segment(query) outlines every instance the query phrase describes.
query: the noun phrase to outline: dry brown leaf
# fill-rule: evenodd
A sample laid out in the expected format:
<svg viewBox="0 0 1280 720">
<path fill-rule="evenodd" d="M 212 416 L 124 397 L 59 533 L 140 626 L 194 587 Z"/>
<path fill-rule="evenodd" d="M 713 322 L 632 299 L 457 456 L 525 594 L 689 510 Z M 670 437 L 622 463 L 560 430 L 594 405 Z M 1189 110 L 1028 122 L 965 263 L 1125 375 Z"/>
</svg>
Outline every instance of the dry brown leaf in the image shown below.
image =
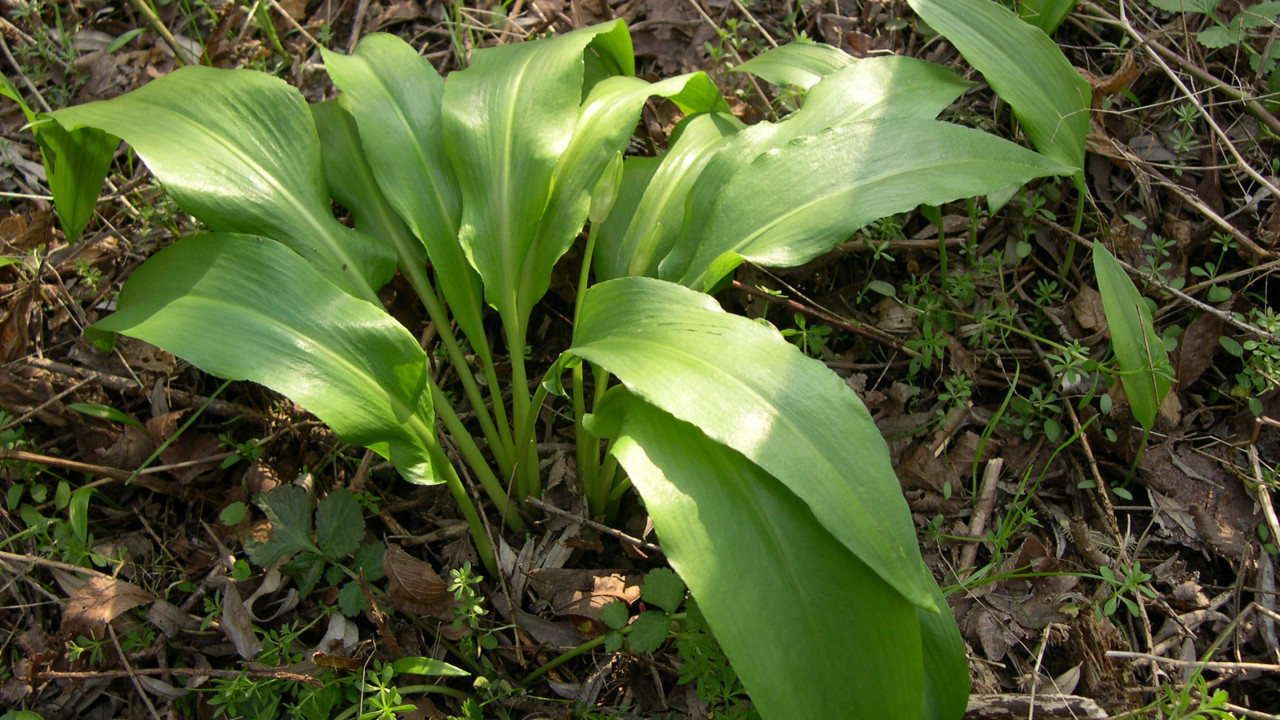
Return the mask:
<svg viewBox="0 0 1280 720">
<path fill-rule="evenodd" d="M 1187 388 L 1197 380 L 1212 365 L 1215 354 L 1219 347 L 1218 340 L 1222 333 L 1222 321 L 1218 316 L 1206 313 L 1198 317 L 1190 323 L 1180 339 L 1171 359 L 1179 388 Z"/>
<path fill-rule="evenodd" d="M 1100 293 L 1091 287 L 1084 286 L 1076 297 L 1069 302 L 1076 320 L 1082 327 L 1092 332 L 1096 332 L 1107 326 Z"/>
<path fill-rule="evenodd" d="M 641 573 L 632 571 L 577 569 L 557 569 L 545 568 L 532 571 L 530 575 L 530 587 L 551 605 L 552 612 L 558 615 L 566 615 L 598 621 L 600 608 L 607 603 L 617 600 L 633 606 L 640 598 Z"/>
<path fill-rule="evenodd" d="M 413 557 L 396 544 L 388 544 L 383 560 L 383 569 L 389 581 L 388 591 L 379 602 L 407 614 L 432 617 L 443 620 L 452 620 L 453 608 L 457 606 L 446 584 L 429 563 Z"/>
<path fill-rule="evenodd" d="M 141 588 L 122 580 L 98 576 L 94 576 L 83 582 L 73 593 L 64 610 L 61 631 L 65 635 L 71 637 L 101 630 L 109 622 L 128 610 L 150 602 L 155 598 Z"/>
</svg>

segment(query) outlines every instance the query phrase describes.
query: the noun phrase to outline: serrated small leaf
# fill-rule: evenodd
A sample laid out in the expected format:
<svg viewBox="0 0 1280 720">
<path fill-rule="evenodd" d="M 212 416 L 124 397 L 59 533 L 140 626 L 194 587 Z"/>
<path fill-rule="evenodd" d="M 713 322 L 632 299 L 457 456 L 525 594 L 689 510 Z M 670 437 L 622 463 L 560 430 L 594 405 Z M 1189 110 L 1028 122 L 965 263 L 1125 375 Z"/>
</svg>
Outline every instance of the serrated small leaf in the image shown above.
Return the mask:
<svg viewBox="0 0 1280 720">
<path fill-rule="evenodd" d="M 1197 34 L 1196 38 L 1199 43 L 1206 48 L 1215 49 L 1227 47 L 1236 43 L 1240 38 L 1239 34 L 1226 27 L 1218 26 L 1211 26 Z"/>
<path fill-rule="evenodd" d="M 675 612 L 684 598 L 686 588 L 685 584 L 674 572 L 667 568 L 655 568 L 648 573 L 641 588 L 641 598 L 646 602 L 669 612 Z"/>
<path fill-rule="evenodd" d="M 616 630 L 612 630 L 607 633 L 605 637 L 605 643 L 604 648 L 606 653 L 612 653 L 618 651 L 622 646 L 624 642 L 624 636 Z"/>
<path fill-rule="evenodd" d="M 244 518 L 247 513 L 247 506 L 242 502 L 233 502 L 222 510 L 219 517 L 221 522 L 225 525 L 229 527 L 239 524 Z"/>
<path fill-rule="evenodd" d="M 347 583 L 339 590 L 338 597 L 338 605 L 341 612 L 348 617 L 353 617 L 358 615 L 365 609 L 366 605 L 364 596 L 357 582 L 352 581 Z"/>
<path fill-rule="evenodd" d="M 382 564 L 386 546 L 380 542 L 362 544 L 353 554 L 353 567 L 358 572 L 363 572 L 366 580 L 372 582 L 383 579 L 385 575 Z"/>
<path fill-rule="evenodd" d="M 316 518 L 317 542 L 324 555 L 331 560 L 336 560 L 344 557 L 357 549 L 365 531 L 365 527 L 360 505 L 351 492 L 345 488 L 338 488 L 325 497 L 317 507 Z"/>
<path fill-rule="evenodd" d="M 304 551 L 319 552 L 310 537 L 311 527 L 311 500 L 307 492 L 294 485 L 283 485 L 257 497 L 257 501 L 272 525 L 272 536 L 267 541 L 250 545 L 247 549 L 251 559 L 260 566 L 266 566 L 290 554 Z"/>
<path fill-rule="evenodd" d="M 297 577 L 299 596 L 306 597 L 313 591 L 322 577 L 323 571 L 327 566 L 317 549 L 298 557 L 285 564 L 282 570 L 286 573 Z"/>
<path fill-rule="evenodd" d="M 609 628 L 616 630 L 625 626 L 629 617 L 629 612 L 626 604 L 618 600 L 614 600 L 603 605 L 600 610 L 599 615 L 599 621 Z"/>
<path fill-rule="evenodd" d="M 666 614 L 658 611 L 647 611 L 636 618 L 631 625 L 631 631 L 628 637 L 628 647 L 632 650 L 639 653 L 650 653 L 655 651 L 662 645 L 670 629 L 670 620 Z"/>
</svg>

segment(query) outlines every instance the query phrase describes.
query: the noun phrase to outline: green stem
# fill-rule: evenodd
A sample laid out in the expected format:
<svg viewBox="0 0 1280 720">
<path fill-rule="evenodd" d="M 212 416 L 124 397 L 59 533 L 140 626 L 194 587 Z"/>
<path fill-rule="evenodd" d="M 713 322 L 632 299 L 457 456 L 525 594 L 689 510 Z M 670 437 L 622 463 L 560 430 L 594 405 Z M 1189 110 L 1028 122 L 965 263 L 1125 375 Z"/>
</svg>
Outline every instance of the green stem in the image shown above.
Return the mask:
<svg viewBox="0 0 1280 720">
<path fill-rule="evenodd" d="M 524 687 L 556 667 L 604 643 L 606 638 L 605 633 L 578 646 L 554 658 L 521 679 L 519 685 Z"/>
<path fill-rule="evenodd" d="M 433 435 L 427 447 L 432 461 L 437 471 L 444 475 L 444 481 L 468 524 L 478 554 L 490 577 L 499 577 L 496 557 L 485 531 L 484 525 L 473 502 L 462 483 L 460 478 Z"/>
<path fill-rule="evenodd" d="M 573 408 L 575 423 L 575 435 L 577 470 L 580 486 L 587 497 L 590 516 L 597 518 L 605 518 L 605 504 L 609 491 L 609 486 L 601 482 L 599 471 L 599 439 L 585 428 L 584 419 L 586 414 L 584 382 L 584 366 L 580 363 L 572 369 L 573 391 Z"/>
<path fill-rule="evenodd" d="M 431 382 L 431 389 L 437 415 L 445 426 L 451 437 L 457 443 L 459 451 L 476 476 L 484 490 L 496 507 L 501 509 L 502 515 L 508 527 L 517 532 L 523 532 L 526 526 L 521 516 L 508 507 L 508 496 L 502 483 L 496 476 L 473 439 L 452 408 L 443 397 L 442 392 L 435 383 Z"/>
<path fill-rule="evenodd" d="M 1063 261 L 1059 269 L 1059 275 L 1064 278 L 1068 276 L 1069 271 L 1073 262 L 1074 254 L 1077 244 L 1076 239 L 1082 226 L 1085 200 L 1087 191 L 1084 185 L 1082 173 L 1078 173 L 1073 179 L 1077 192 L 1077 206 L 1072 228 L 1072 232 L 1068 239 L 1068 244 Z"/>
<path fill-rule="evenodd" d="M 424 269 L 415 263 L 400 263 L 411 284 L 423 303 L 429 318 L 437 329 L 437 333 L 458 376 L 468 400 L 474 411 L 482 433 L 499 468 L 506 470 L 512 464 L 510 437 L 500 432 L 489 412 L 459 344 L 452 331 L 447 313 L 435 294 Z M 494 392 L 498 386 L 491 383 L 490 388 L 496 415 L 502 406 L 500 392 Z M 491 373 L 492 361 L 488 360 L 486 374 Z M 481 360 L 489 356 L 486 347 Z"/>
<path fill-rule="evenodd" d="M 513 294 L 509 301 L 511 312 L 501 313 L 512 369 L 512 411 L 515 427 L 513 450 L 514 465 L 512 481 L 516 483 L 519 498 L 541 496 L 538 472 L 536 448 L 533 442 L 534 428 L 536 417 L 530 417 L 532 403 L 524 357 L 525 325 L 515 317 L 516 302 Z"/>
</svg>

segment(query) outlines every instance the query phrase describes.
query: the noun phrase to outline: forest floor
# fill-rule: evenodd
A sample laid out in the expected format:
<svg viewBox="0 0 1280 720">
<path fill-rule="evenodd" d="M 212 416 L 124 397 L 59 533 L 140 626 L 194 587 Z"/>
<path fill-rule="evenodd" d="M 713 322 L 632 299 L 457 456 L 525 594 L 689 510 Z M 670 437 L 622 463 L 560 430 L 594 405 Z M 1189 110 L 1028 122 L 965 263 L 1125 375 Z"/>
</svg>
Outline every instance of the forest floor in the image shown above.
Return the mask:
<svg viewBox="0 0 1280 720">
<path fill-rule="evenodd" d="M 1094 90 L 1083 216 L 1075 233 L 1076 194 L 1068 180 L 1035 182 L 992 214 L 960 202 L 941 208 L 947 262 L 942 264 L 936 227 L 916 211 L 879 221 L 808 266 L 778 272 L 745 266 L 718 299 L 728 308 L 770 321 L 857 389 L 886 438 L 928 562 L 944 589 L 967 644 L 974 696 L 1022 696 L 1021 717 L 1280 718 L 1276 519 L 1269 494 L 1280 487 L 1280 317 L 1272 284 L 1280 263 L 1278 3 L 1185 2 L 1208 12 L 1168 12 L 1169 0 L 1080 1 L 1052 37 Z M 248 382 L 227 385 L 148 345 L 127 341 L 105 356 L 84 340 L 82 328 L 102 317 L 124 279 L 149 255 L 196 228 L 129 153 L 120 152 L 95 216 L 73 244 L 58 229 L 37 147 L 16 104 L 0 99 L 0 444 L 0 705 L 54 718 L 373 717 L 398 693 L 403 718 L 746 717 L 751 707 L 724 661 L 695 669 L 674 641 L 653 653 L 587 651 L 521 687 L 529 672 L 600 629 L 582 621 L 609 598 L 637 602 L 640 578 L 663 561 L 616 535 L 657 543 L 638 503 L 626 505 L 614 529 L 580 521 L 571 460 L 553 436 L 544 446 L 552 510 L 512 547 L 557 554 L 510 607 L 491 577 L 474 587 L 498 648 L 471 646 L 489 680 L 439 678 L 413 684 L 386 669 L 395 656 L 433 656 L 450 640 L 406 589 L 371 583 L 400 613 L 338 615 L 338 577 L 313 578 L 309 593 L 293 577 L 245 563 L 245 544 L 270 528 L 252 502 L 255 494 L 299 478 L 317 488 L 359 491 L 367 530 L 402 577 L 457 571 L 474 553 L 448 492 L 410 485 L 282 398 Z M 400 35 L 447 75 L 475 48 L 623 17 L 631 29 L 641 76 L 707 70 L 745 118 L 770 103 L 729 66 L 802 33 L 858 56 L 896 52 L 944 64 L 980 83 L 952 47 L 916 20 L 905 1 L 522 0 L 462 6 L 428 0 L 170 0 L 161 4 L 0 0 L 3 73 L 37 112 L 120 95 L 176 68 L 175 50 L 214 67 L 252 67 L 288 80 L 312 100 L 333 96 L 316 43 L 348 51 L 367 32 Z M 1063 383 L 1052 362 L 1053 343 L 1076 341 L 1097 361 L 1108 352 L 1102 307 L 1083 241 L 1102 242 L 1128 266 L 1168 344 L 1176 382 L 1145 441 L 1117 390 Z M 1017 139 L 1016 123 L 981 83 L 946 111 L 946 118 Z M 300 706 L 321 673 L 339 698 L 324 712 Z M 653 105 L 643 118 L 652 138 L 669 130 L 669 111 Z M 250 664 L 241 657 L 255 642 L 264 648 Z M 530 655 L 506 651 L 514 644 L 542 648 Z"/>
</svg>

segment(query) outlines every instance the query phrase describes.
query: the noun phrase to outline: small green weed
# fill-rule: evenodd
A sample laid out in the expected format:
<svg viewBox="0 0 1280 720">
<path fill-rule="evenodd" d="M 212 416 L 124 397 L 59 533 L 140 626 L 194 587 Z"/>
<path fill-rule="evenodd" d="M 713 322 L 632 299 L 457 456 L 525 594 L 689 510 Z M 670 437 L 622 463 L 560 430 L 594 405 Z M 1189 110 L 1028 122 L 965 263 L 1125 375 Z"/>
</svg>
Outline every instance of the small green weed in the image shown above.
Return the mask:
<svg viewBox="0 0 1280 720">
<path fill-rule="evenodd" d="M 365 527 L 360 503 L 348 489 L 339 488 L 328 494 L 315 508 L 315 540 L 312 539 L 312 501 L 306 491 L 294 485 L 284 485 L 256 497 L 256 501 L 271 521 L 273 533 L 269 540 L 247 546 L 249 557 L 256 564 L 264 567 L 292 555 L 281 569 L 298 579 L 300 593 L 305 596 L 315 588 L 322 578 L 332 585 L 339 586 L 338 607 L 346 616 L 355 616 L 365 608 L 364 596 L 358 582 L 361 572 L 368 583 L 383 579 L 382 557 L 386 547 L 380 542 L 362 543 Z"/>
</svg>

